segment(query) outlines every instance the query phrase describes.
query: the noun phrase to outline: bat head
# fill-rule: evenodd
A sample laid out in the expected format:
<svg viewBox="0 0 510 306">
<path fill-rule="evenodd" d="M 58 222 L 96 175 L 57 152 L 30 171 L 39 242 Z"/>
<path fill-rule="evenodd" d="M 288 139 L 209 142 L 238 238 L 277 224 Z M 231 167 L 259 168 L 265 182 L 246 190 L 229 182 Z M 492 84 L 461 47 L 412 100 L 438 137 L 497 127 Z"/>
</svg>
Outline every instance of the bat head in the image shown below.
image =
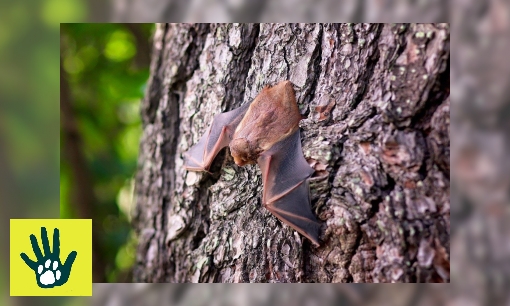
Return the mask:
<svg viewBox="0 0 510 306">
<path fill-rule="evenodd" d="M 230 149 L 235 163 L 239 166 L 243 166 L 247 164 L 255 164 L 261 152 L 261 150 L 252 145 L 249 141 L 244 138 L 237 138 L 232 140 L 230 144 Z"/>
</svg>

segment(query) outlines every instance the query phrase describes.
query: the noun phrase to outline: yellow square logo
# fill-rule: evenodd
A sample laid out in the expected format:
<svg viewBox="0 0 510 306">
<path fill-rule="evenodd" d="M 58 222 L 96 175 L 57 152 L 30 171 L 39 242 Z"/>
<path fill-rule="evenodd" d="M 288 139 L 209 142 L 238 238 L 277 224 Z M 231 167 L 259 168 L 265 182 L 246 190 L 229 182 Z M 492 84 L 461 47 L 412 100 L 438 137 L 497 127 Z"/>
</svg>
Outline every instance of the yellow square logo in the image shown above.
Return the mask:
<svg viewBox="0 0 510 306">
<path fill-rule="evenodd" d="M 92 296 L 92 220 L 88 219 L 10 219 L 10 296 Z"/>
</svg>

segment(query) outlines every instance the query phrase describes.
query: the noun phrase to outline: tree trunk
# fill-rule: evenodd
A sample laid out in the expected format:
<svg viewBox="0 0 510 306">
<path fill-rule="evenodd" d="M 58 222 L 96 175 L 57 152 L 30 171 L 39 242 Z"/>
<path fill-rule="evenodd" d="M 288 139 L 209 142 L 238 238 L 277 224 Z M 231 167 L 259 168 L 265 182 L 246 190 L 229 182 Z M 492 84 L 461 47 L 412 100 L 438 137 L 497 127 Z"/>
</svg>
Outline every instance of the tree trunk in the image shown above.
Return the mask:
<svg viewBox="0 0 510 306">
<path fill-rule="evenodd" d="M 133 279 L 138 282 L 449 282 L 450 193 L 449 172 L 449 24 L 410 24 L 160 24 L 155 33 L 150 78 L 146 97 L 142 105 L 144 129 L 140 147 L 135 224 L 140 239 Z M 218 155 L 209 173 L 186 172 L 183 168 L 183 155 L 204 133 L 216 114 L 231 110 L 251 101 L 265 85 L 273 85 L 282 80 L 290 80 L 294 85 L 297 101 L 304 119 L 300 123 L 304 156 L 317 171 L 310 180 L 311 199 L 314 212 L 322 224 L 320 248 L 314 247 L 309 241 L 281 222 L 261 206 L 261 174 L 257 165 L 237 167 L 227 149 Z"/>
</svg>

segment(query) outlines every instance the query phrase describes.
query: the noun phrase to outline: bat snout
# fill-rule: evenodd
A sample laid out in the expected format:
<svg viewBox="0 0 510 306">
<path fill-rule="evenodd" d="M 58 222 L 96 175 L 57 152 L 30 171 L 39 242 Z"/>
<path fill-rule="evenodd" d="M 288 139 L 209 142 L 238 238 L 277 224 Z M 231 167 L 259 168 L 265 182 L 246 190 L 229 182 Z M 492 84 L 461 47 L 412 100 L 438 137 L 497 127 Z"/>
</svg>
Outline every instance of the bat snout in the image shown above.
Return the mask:
<svg viewBox="0 0 510 306">
<path fill-rule="evenodd" d="M 233 156 L 234 160 L 234 161 L 237 165 L 242 167 L 243 166 L 249 163 L 245 160 L 236 156 Z"/>
</svg>

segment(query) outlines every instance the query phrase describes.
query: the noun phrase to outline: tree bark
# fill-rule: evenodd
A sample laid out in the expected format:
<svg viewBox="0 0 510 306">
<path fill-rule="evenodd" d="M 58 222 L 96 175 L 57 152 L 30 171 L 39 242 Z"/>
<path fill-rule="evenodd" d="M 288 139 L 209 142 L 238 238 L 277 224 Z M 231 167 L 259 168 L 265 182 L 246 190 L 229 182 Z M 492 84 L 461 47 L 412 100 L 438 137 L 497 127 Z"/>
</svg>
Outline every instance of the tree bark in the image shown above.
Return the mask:
<svg viewBox="0 0 510 306">
<path fill-rule="evenodd" d="M 138 282 L 449 282 L 450 193 L 449 172 L 449 24 L 159 24 L 155 34 L 150 77 L 146 97 L 142 104 L 144 130 L 141 142 L 137 177 L 135 226 L 140 239 L 133 279 Z M 183 168 L 183 153 L 199 140 L 216 114 L 231 110 L 251 101 L 265 85 L 273 85 L 282 80 L 290 80 L 294 85 L 297 101 L 304 119 L 300 123 L 304 156 L 317 171 L 309 181 L 313 210 L 323 224 L 321 232 L 322 245 L 318 248 L 277 219 L 261 206 L 261 174 L 257 165 L 237 167 L 227 149 L 218 155 L 209 173 L 186 172 Z"/>
</svg>

